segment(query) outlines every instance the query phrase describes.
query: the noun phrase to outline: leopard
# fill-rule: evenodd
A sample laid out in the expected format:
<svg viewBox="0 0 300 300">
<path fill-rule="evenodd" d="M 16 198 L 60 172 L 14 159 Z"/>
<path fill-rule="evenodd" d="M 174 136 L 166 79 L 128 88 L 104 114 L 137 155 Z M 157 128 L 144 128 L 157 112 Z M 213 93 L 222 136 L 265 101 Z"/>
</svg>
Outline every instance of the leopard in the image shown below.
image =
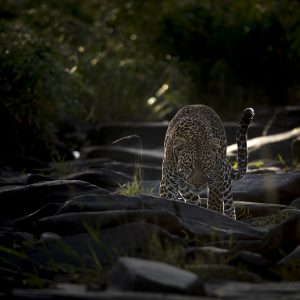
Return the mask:
<svg viewBox="0 0 300 300">
<path fill-rule="evenodd" d="M 237 168 L 233 167 L 227 155 L 227 138 L 223 122 L 220 117 L 211 107 L 200 104 L 195 104 L 182 107 L 171 120 L 167 129 L 164 141 L 164 151 L 162 165 L 162 173 L 159 190 L 160 197 L 172 200 L 182 201 L 204 207 L 211 210 L 222 214 L 231 218 L 236 219 L 236 213 L 232 193 L 232 181 L 241 179 L 246 174 L 248 162 L 247 139 L 248 129 L 254 116 L 254 109 L 250 107 L 244 109 L 236 131 L 236 141 L 238 150 L 237 155 Z M 206 202 L 200 196 L 201 191 L 206 191 Z"/>
</svg>

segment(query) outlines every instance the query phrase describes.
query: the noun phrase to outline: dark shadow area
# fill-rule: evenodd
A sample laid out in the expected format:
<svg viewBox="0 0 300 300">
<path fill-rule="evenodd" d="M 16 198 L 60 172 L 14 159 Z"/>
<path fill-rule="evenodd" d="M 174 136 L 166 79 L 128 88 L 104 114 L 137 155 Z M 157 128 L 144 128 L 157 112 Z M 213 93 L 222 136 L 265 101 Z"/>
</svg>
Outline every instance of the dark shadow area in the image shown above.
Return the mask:
<svg viewBox="0 0 300 300">
<path fill-rule="evenodd" d="M 248 105 L 256 108 L 292 105 L 299 101 L 299 21 L 300 7 L 297 1 L 273 1 L 240 3 L 234 0 L 218 3 L 207 1 L 154 1 L 143 3 L 136 1 L 65 1 L 3 0 L 0 9 L 0 87 L 1 102 L 0 112 L 2 145 L 0 154 L 14 164 L 11 154 L 30 157 L 44 161 L 50 161 L 56 151 L 67 158 L 71 158 L 70 151 L 80 147 L 84 139 L 87 126 L 118 121 L 158 121 L 170 118 L 178 108 L 189 103 L 199 103 L 211 105 L 224 119 L 233 119 Z"/>
</svg>

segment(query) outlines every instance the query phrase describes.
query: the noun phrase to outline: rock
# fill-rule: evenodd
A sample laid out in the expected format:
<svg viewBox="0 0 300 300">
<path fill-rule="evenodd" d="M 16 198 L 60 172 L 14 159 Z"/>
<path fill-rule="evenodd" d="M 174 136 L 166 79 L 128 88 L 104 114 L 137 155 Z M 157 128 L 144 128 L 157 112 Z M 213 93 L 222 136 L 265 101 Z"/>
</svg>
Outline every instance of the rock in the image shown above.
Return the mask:
<svg viewBox="0 0 300 300">
<path fill-rule="evenodd" d="M 237 217 L 237 219 L 242 220 L 246 219 L 259 217 L 271 215 L 277 213 L 281 210 L 289 207 L 285 205 L 273 204 L 263 203 L 251 202 L 239 201 L 235 201 L 235 206 Z"/>
<path fill-rule="evenodd" d="M 281 259 L 278 263 L 280 265 L 286 265 L 295 264 L 300 265 L 300 245 L 298 245 L 293 251 L 286 256 Z"/>
<path fill-rule="evenodd" d="M 103 168 L 110 169 L 116 171 L 122 172 L 131 176 L 134 176 L 136 169 L 139 169 L 143 175 L 143 180 L 160 180 L 161 176 L 161 165 L 148 165 L 134 162 L 134 163 L 115 161 L 107 161 L 102 164 Z"/>
<path fill-rule="evenodd" d="M 293 209 L 287 208 L 289 209 L 283 209 L 279 211 L 275 214 L 249 219 L 242 220 L 245 222 L 253 225 L 254 226 L 262 228 L 269 229 L 283 222 L 289 218 L 290 217 L 295 215 L 299 213 L 299 209 Z"/>
<path fill-rule="evenodd" d="M 98 228 L 105 229 L 125 224 L 139 222 L 146 222 L 151 224 L 155 224 L 174 234 L 181 235 L 183 230 L 189 232 L 189 228 L 184 226 L 177 217 L 170 213 L 164 211 L 154 210 L 116 210 L 112 211 L 84 212 L 62 214 L 44 218 L 37 221 L 37 231 L 41 233 L 45 231 L 54 232 L 60 235 L 65 236 L 82 233 L 87 231 L 87 226 L 91 228 Z"/>
<path fill-rule="evenodd" d="M 67 176 L 62 178 L 64 180 L 79 180 L 84 181 L 102 188 L 104 188 L 108 190 L 113 190 L 128 182 L 132 181 L 132 177 L 123 173 L 120 172 L 107 169 L 100 169 L 96 171 L 84 171 L 73 174 Z"/>
<path fill-rule="evenodd" d="M 293 300 L 299 299 L 300 294 L 299 289 L 299 282 L 274 282 L 252 283 L 243 283 L 233 281 L 235 282 L 228 282 L 221 286 L 214 289 L 212 293 L 212 296 L 222 299 L 242 299 L 248 300 L 253 299 L 262 299 L 267 300 L 282 299 L 286 299 Z"/>
<path fill-rule="evenodd" d="M 105 283 L 105 270 L 110 267 L 120 255 L 139 256 L 145 255 L 149 256 L 150 254 L 164 259 L 169 247 L 173 249 L 178 247 L 182 248 L 183 242 L 179 239 L 171 235 L 157 226 L 143 223 L 135 223 L 104 230 L 99 230 L 93 229 L 88 233 L 61 238 L 56 236 L 50 236 L 48 232 L 45 239 L 43 234 L 39 242 L 31 242 L 31 245 L 22 245 L 17 248 L 5 252 L 1 246 L 1 256 L 0 279 L 1 281 L 1 269 L 10 271 L 12 269 L 11 281 L 16 282 L 15 286 L 23 286 L 27 281 L 31 279 L 30 274 L 37 276 L 40 284 L 56 277 L 62 276 L 69 281 L 73 280 L 86 282 L 87 278 L 91 284 L 101 285 Z M 2 275 L 6 278 L 7 271 Z M 156 247 L 152 248 L 154 242 Z"/>
<path fill-rule="evenodd" d="M 62 237 L 57 234 L 56 234 L 52 232 L 43 232 L 40 237 L 40 241 L 47 240 L 55 240 L 62 239 Z"/>
<path fill-rule="evenodd" d="M 110 288 L 123 290 L 144 291 L 152 292 L 171 293 L 198 295 L 204 295 L 206 294 L 204 286 L 197 276 L 191 272 L 160 262 L 154 261 L 149 261 L 142 259 L 126 257 L 121 257 L 113 268 L 109 276 Z"/>
<path fill-rule="evenodd" d="M 12 231 L 8 231 L 6 232 L 1 232 L 0 235 L 0 245 L 4 247 L 11 248 L 18 246 L 23 245 L 24 242 L 32 242 L 33 240 L 33 235 L 29 233 L 25 232 Z"/>
<path fill-rule="evenodd" d="M 144 163 L 157 165 L 161 166 L 162 162 L 163 153 L 162 149 L 158 150 L 150 150 L 135 148 L 129 148 L 114 146 L 90 146 L 82 149 L 82 158 L 88 158 L 107 157 L 113 160 L 130 163 L 136 163 L 140 162 Z"/>
<path fill-rule="evenodd" d="M 260 275 L 261 277 L 266 278 L 270 280 L 278 280 L 278 275 L 276 275 L 274 271 L 276 267 L 275 263 L 273 263 L 260 255 L 260 254 L 247 251 L 236 251 L 230 253 L 231 257 L 229 264 L 232 265 L 242 269 L 245 269 L 249 271 Z"/>
<path fill-rule="evenodd" d="M 230 253 L 235 253 L 239 251 L 243 251 L 243 250 L 252 252 L 257 253 L 261 250 L 261 240 L 252 240 L 240 239 L 232 240 L 234 239 L 229 239 L 227 240 L 214 240 L 206 242 L 203 243 L 203 246 L 210 246 L 227 249 L 230 250 Z"/>
<path fill-rule="evenodd" d="M 30 214 L 23 217 L 19 218 L 13 222 L 13 229 L 16 230 L 24 230 L 30 232 L 34 231 L 35 224 L 38 219 L 48 216 L 55 215 L 56 213 L 62 205 L 61 203 L 48 203 L 36 211 Z"/>
<path fill-rule="evenodd" d="M 54 180 L 54 181 L 32 184 L 20 187 L 15 187 L 3 189 L 0 192 L 1 205 L 0 216 L 0 221 L 9 221 L 33 212 L 48 203 L 52 203 L 54 198 L 56 203 L 62 203 L 77 195 L 94 192 L 95 193 L 108 193 L 107 191 L 98 187 L 79 180 Z"/>
<path fill-rule="evenodd" d="M 300 212 L 299 212 L 282 223 L 270 229 L 263 239 L 261 247 L 261 254 L 268 259 L 275 261 L 279 260 L 283 256 L 288 253 L 295 249 L 300 242 Z"/>
<path fill-rule="evenodd" d="M 41 231 L 52 231 L 61 234 L 69 234 L 77 230 L 81 232 L 84 228 L 82 224 L 83 219 L 90 224 L 97 224 L 103 226 L 114 226 L 121 223 L 128 222 L 134 222 L 137 220 L 143 220 L 147 222 L 158 224 L 167 230 L 175 234 L 184 235 L 183 229 L 187 233 L 209 240 L 213 237 L 224 239 L 248 239 L 252 240 L 261 239 L 265 232 L 261 230 L 219 214 L 213 211 L 180 201 L 172 201 L 152 196 L 142 195 L 134 197 L 133 196 L 111 195 L 99 195 L 96 197 L 92 196 L 76 198 L 66 203 L 59 212 L 62 214 L 41 219 L 38 223 Z M 85 211 L 81 213 L 70 213 L 73 211 L 81 211 L 81 206 Z"/>
<path fill-rule="evenodd" d="M 51 160 L 50 153 L 45 149 L 40 149 L 39 153 L 44 153 L 41 155 L 45 157 L 40 157 L 40 158 L 29 156 L 19 155 L 18 153 L 14 153 L 14 151 L 9 151 L 11 152 L 6 155 L 1 155 L 0 160 L 0 165 L 4 164 L 4 165 L 12 167 L 14 170 L 18 170 L 20 172 L 24 171 L 25 168 L 27 172 L 33 172 L 33 173 L 39 170 L 43 169 L 47 167 L 47 163 L 45 161 Z"/>
<path fill-rule="evenodd" d="M 100 157 L 102 158 L 79 159 L 69 162 L 65 162 L 66 169 L 70 169 L 86 171 L 88 170 L 93 171 L 104 170 L 102 169 L 109 170 L 124 173 L 132 177 L 138 167 L 142 172 L 144 180 L 159 180 L 161 176 L 161 165 L 147 165 L 143 163 L 131 162 L 114 161 L 107 157 Z M 54 172 L 54 167 L 52 166 L 47 172 Z"/>
<path fill-rule="evenodd" d="M 293 251 L 286 256 L 281 259 L 278 263 L 279 267 L 277 271 L 277 272 L 281 277 L 282 280 L 299 281 L 300 279 L 300 245 L 298 245 Z"/>
<path fill-rule="evenodd" d="M 0 178 L 0 186 L 14 185 L 15 186 L 22 185 L 26 185 L 41 182 L 49 181 L 54 180 L 50 177 L 37 174 L 29 174 L 31 173 L 28 174 L 19 176 L 11 177 Z"/>
<path fill-rule="evenodd" d="M 221 248 L 210 246 L 203 246 L 201 247 L 190 247 L 184 250 L 184 256 L 187 261 L 191 263 L 196 262 L 194 263 L 209 264 L 225 264 L 229 262 L 231 258 L 231 254 L 230 254 L 229 250 Z"/>
<path fill-rule="evenodd" d="M 212 300 L 212 298 L 197 296 L 175 294 L 157 293 L 142 292 L 124 291 L 111 290 L 105 291 L 90 291 L 80 287 L 76 288 L 71 287 L 67 289 L 56 288 L 38 289 L 14 289 L 11 294 L 18 299 L 34 299 L 38 300 L 43 299 L 54 300 L 59 299 L 68 300 L 73 299 L 84 300 L 88 299 L 93 300 L 129 300 L 133 299 L 138 300 Z"/>
<path fill-rule="evenodd" d="M 42 240 L 33 248 L 25 251 L 26 255 L 33 260 L 35 264 L 47 268 L 51 267 L 51 263 L 57 266 L 63 264 L 81 268 L 90 268 L 95 271 L 99 263 L 104 267 L 111 266 L 120 255 L 136 256 L 140 256 L 147 253 L 147 248 L 154 240 L 170 247 L 175 247 L 175 245 L 183 245 L 183 241 L 177 237 L 154 225 L 140 222 L 113 227 L 108 229 L 90 228 L 88 233 L 84 233 L 65 237 L 62 239 L 52 239 Z"/>
<path fill-rule="evenodd" d="M 262 202 L 276 204 L 288 205 L 296 198 L 300 196 L 300 172 L 298 171 L 291 172 L 280 174 L 266 174 L 262 175 L 250 174 L 245 175 L 241 180 L 235 181 L 233 182 L 232 191 L 235 202 L 236 201 Z"/>
<path fill-rule="evenodd" d="M 257 274 L 244 270 L 240 269 L 237 267 L 221 264 L 195 264 L 191 265 L 187 265 L 186 268 L 197 274 L 202 280 L 209 281 L 228 280 L 237 281 L 260 282 L 262 281 L 262 277 Z"/>
<path fill-rule="evenodd" d="M 290 206 L 296 208 L 300 209 L 300 197 L 299 197 L 295 199 L 290 203 Z"/>
<path fill-rule="evenodd" d="M 241 220 L 248 216 L 251 217 L 249 218 L 273 214 L 286 207 L 291 201 L 300 196 L 300 172 L 295 171 L 293 172 L 278 174 L 246 174 L 241 180 L 233 181 L 232 190 L 233 197 L 236 204 L 237 213 Z M 140 182 L 142 183 L 148 191 L 149 189 L 153 195 L 159 195 L 159 180 L 149 180 Z M 205 190 L 200 192 L 201 197 L 207 197 Z"/>
<path fill-rule="evenodd" d="M 125 210 L 132 210 L 136 209 L 149 208 L 144 206 L 141 197 L 135 196 L 126 196 L 118 194 L 104 194 L 100 196 L 99 194 L 86 194 L 84 195 L 77 196 L 71 199 L 64 203 L 58 211 L 58 214 L 61 214 L 73 212 L 85 212 L 102 211 Z"/>
</svg>

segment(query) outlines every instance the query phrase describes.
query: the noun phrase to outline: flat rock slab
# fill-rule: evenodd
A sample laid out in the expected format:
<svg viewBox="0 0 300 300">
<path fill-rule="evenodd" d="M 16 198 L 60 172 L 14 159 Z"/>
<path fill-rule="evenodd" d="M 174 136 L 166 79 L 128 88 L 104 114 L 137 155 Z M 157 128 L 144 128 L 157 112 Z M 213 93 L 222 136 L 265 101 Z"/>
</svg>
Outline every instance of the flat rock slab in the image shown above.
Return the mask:
<svg viewBox="0 0 300 300">
<path fill-rule="evenodd" d="M 86 212 L 62 214 L 43 218 L 37 221 L 37 229 L 39 233 L 46 232 L 54 232 L 60 235 L 65 236 L 77 234 L 85 232 L 88 225 L 91 229 L 99 229 L 97 228 L 106 229 L 125 224 L 140 222 L 144 222 L 160 226 L 160 227 L 165 229 L 174 234 L 179 234 L 184 230 L 188 232 L 189 228 L 184 226 L 175 215 L 169 213 L 164 211 L 154 210 L 113 210 L 115 211 L 93 212 Z"/>
<path fill-rule="evenodd" d="M 71 285 L 67 288 L 60 288 L 62 287 L 43 289 L 14 289 L 11 295 L 17 299 L 47 299 L 51 300 L 62 299 L 71 299 L 84 300 L 88 299 L 103 300 L 180 300 L 212 300 L 214 299 L 251 300 L 255 299 L 260 300 L 299 300 L 300 295 L 299 284 L 298 282 L 278 282 L 252 283 L 230 282 L 226 284 L 211 284 L 207 285 L 210 292 L 208 296 L 200 296 L 184 295 L 169 293 L 153 293 L 130 291 L 119 291 L 115 290 L 99 291 L 91 291 L 86 288 L 80 286 L 80 288 Z M 0 295 L 0 298 L 7 299 L 7 295 Z"/>
<path fill-rule="evenodd" d="M 77 195 L 89 193 L 108 193 L 107 191 L 96 186 L 79 180 L 55 180 L 53 181 L 38 183 L 17 187 L 7 187 L 0 191 L 0 221 L 8 221 L 12 219 L 20 217 L 33 212 L 49 202 L 62 203 L 72 198 Z"/>
<path fill-rule="evenodd" d="M 124 173 L 107 169 L 102 169 L 98 170 L 91 170 L 78 172 L 67 176 L 61 179 L 68 180 L 81 180 L 100 187 L 107 189 L 113 189 L 117 188 L 122 185 L 133 180 L 132 176 L 130 176 Z"/>
<path fill-rule="evenodd" d="M 87 159 L 101 157 L 107 157 L 117 161 L 133 163 L 141 162 L 151 164 L 157 165 L 161 166 L 163 157 L 163 149 L 153 150 L 145 149 L 133 148 L 114 146 L 90 146 L 82 149 L 82 157 Z"/>
<path fill-rule="evenodd" d="M 41 182 L 50 181 L 54 179 L 50 177 L 37 174 L 29 174 L 31 173 L 23 175 L 10 177 L 1 177 L 0 180 L 0 186 L 15 185 L 15 186 L 22 185 L 26 185 Z"/>
<path fill-rule="evenodd" d="M 288 205 L 295 199 L 300 196 L 300 171 L 294 171 L 286 173 L 278 174 L 248 174 L 240 180 L 233 182 L 232 191 L 235 200 L 243 201 L 258 202 L 263 202 L 268 203 Z"/>
<path fill-rule="evenodd" d="M 60 210 L 58 215 L 42 219 L 38 222 L 43 230 L 50 231 L 46 229 L 58 230 L 60 234 L 68 228 L 75 230 L 75 224 L 82 227 L 82 219 L 93 224 L 97 222 L 109 224 L 109 222 L 117 224 L 121 221 L 124 222 L 137 219 L 155 222 L 168 230 L 175 232 L 182 230 L 204 237 L 211 237 L 212 233 L 223 238 L 250 239 L 261 239 L 264 235 L 266 231 L 253 227 L 248 224 L 237 221 L 207 209 L 180 201 L 172 201 L 157 197 L 144 195 L 136 196 L 125 196 L 114 194 L 93 195 L 83 195 L 67 202 Z"/>
<path fill-rule="evenodd" d="M 263 203 L 251 202 L 239 201 L 235 201 L 235 210 L 236 208 L 237 219 L 241 220 L 246 219 L 266 216 L 278 213 L 281 210 L 289 208 L 289 207 L 285 205 L 275 204 Z"/>
<path fill-rule="evenodd" d="M 270 229 L 263 239 L 262 245 L 261 252 L 266 258 L 270 259 L 277 260 L 281 258 L 295 249 L 300 243 L 300 210 L 298 213 L 292 216 L 286 220 L 282 223 L 275 226 Z"/>
<path fill-rule="evenodd" d="M 51 269 L 51 263 L 57 266 L 62 265 L 68 265 L 82 268 L 82 266 L 95 269 L 96 265 L 95 261 L 100 262 L 102 266 L 110 266 L 115 263 L 117 258 L 121 255 L 138 256 L 143 255 L 154 239 L 168 244 L 171 248 L 174 244 L 183 245 L 183 241 L 177 237 L 171 234 L 156 225 L 139 222 L 135 223 L 127 224 L 97 231 L 92 229 L 87 233 L 79 234 L 58 239 L 44 239 L 37 243 L 34 248 L 25 250 L 27 256 L 36 264 Z"/>
<path fill-rule="evenodd" d="M 203 280 L 211 281 L 222 280 L 242 281 L 247 282 L 262 282 L 262 277 L 255 273 L 248 271 L 240 269 L 238 267 L 221 264 L 207 264 L 203 264 L 195 265 L 187 265 L 186 268 L 198 275 Z"/>
<path fill-rule="evenodd" d="M 202 295 L 206 294 L 204 286 L 198 277 L 198 276 L 193 273 L 170 265 L 162 262 L 152 261 L 142 259 L 126 257 L 121 257 L 111 271 L 109 278 L 110 287 L 122 290 L 147 291 L 152 292 L 175 293 L 183 294 Z"/>
<path fill-rule="evenodd" d="M 237 299 L 254 300 L 252 299 L 271 300 L 281 299 L 295 300 L 300 298 L 299 282 L 275 282 L 253 283 L 230 282 L 220 287 L 215 288 L 212 295 L 221 299 Z"/>
<path fill-rule="evenodd" d="M 155 293 L 124 291 L 109 290 L 107 291 L 90 291 L 86 289 L 80 290 L 71 287 L 67 290 L 57 289 L 59 288 L 39 289 L 15 289 L 12 294 L 18 299 L 38 299 L 36 300 L 44 299 L 53 300 L 60 299 L 71 300 L 69 299 L 86 300 L 88 299 L 93 300 L 158 300 L 215 300 L 215 298 L 202 296 L 198 296 L 184 295 L 169 293 Z M 3 298 L 7 296 L 3 296 Z M 1 300 L 1 294 L 0 297 Z"/>
</svg>

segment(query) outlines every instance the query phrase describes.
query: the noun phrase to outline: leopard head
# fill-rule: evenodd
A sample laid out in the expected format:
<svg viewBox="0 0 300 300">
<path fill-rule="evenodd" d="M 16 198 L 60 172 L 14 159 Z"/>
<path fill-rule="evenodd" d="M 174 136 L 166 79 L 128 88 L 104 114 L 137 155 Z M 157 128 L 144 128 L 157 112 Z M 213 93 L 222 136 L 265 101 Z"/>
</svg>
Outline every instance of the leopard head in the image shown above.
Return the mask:
<svg viewBox="0 0 300 300">
<path fill-rule="evenodd" d="M 220 141 L 216 138 L 209 137 L 204 139 L 202 134 L 201 136 L 197 134 L 197 135 L 192 138 L 186 137 L 176 137 L 173 143 L 173 160 L 175 164 L 177 172 L 183 181 L 188 185 L 191 190 L 196 190 L 198 191 L 204 189 L 209 181 L 210 181 L 212 176 L 211 172 L 216 160 L 217 150 L 221 148 Z"/>
</svg>

